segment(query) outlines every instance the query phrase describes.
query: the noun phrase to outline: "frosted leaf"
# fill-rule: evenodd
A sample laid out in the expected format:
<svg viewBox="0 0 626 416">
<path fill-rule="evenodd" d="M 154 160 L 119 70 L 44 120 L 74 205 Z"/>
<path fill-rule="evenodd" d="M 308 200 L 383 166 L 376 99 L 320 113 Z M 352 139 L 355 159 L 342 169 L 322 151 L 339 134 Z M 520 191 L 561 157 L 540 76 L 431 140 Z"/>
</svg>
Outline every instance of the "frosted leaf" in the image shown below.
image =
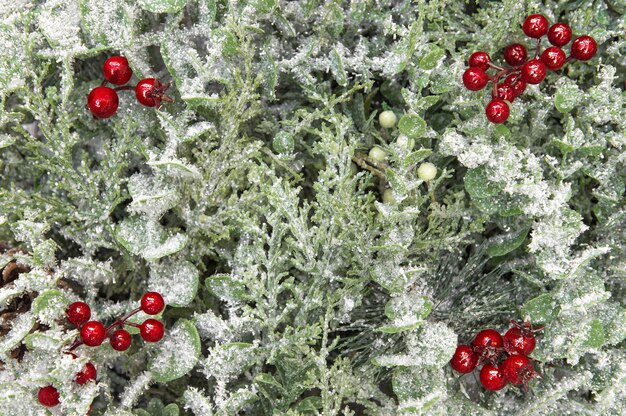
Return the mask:
<svg viewBox="0 0 626 416">
<path fill-rule="evenodd" d="M 190 410 L 197 416 L 213 416 L 213 407 L 211 402 L 209 398 L 204 395 L 196 388 L 192 387 L 188 387 L 185 391 L 183 395 L 186 410 Z"/>
<path fill-rule="evenodd" d="M 181 233 L 169 236 L 170 233 L 163 229 L 161 225 L 155 220 L 137 216 L 126 218 L 123 222 L 119 224 L 116 233 L 118 241 L 129 251 L 134 254 L 139 255 L 150 261 L 158 260 L 158 259 L 175 253 L 183 249 L 187 243 L 188 239 L 187 235 Z"/>
<path fill-rule="evenodd" d="M 80 23 L 80 16 L 78 2 L 69 2 L 62 0 L 46 1 L 38 17 L 38 24 L 50 44 L 53 48 L 54 54 L 58 54 L 63 57 L 68 57 L 87 50 L 82 41 Z"/>
<path fill-rule="evenodd" d="M 202 175 L 197 168 L 185 161 L 172 157 L 160 156 L 162 157 L 152 159 L 147 162 L 148 165 L 162 171 L 169 176 L 174 176 L 194 178 L 202 178 Z"/>
<path fill-rule="evenodd" d="M 150 12 L 155 13 L 175 13 L 181 10 L 186 4 L 187 0 L 139 0 L 138 2 L 142 8 Z"/>
<path fill-rule="evenodd" d="M 50 289 L 42 292 L 36 297 L 32 304 L 31 309 L 40 322 L 48 325 L 52 325 L 54 321 L 64 317 L 65 310 L 69 303 L 67 298 L 61 291 L 54 289 Z"/>
<path fill-rule="evenodd" d="M 16 139 L 15 137 L 7 134 L 0 134 L 0 149 L 2 149 L 10 146 L 15 143 Z"/>
<path fill-rule="evenodd" d="M 28 312 L 18 315 L 12 321 L 12 326 L 9 332 L 0 339 L 0 354 L 5 354 L 11 350 L 20 343 L 33 327 L 35 323 L 35 319 L 32 313 Z"/>
<path fill-rule="evenodd" d="M 0 22 L 0 59 L 0 94 L 4 95 L 23 87 L 25 83 L 27 72 L 23 70 L 23 66 L 27 59 L 25 55 L 25 49 L 23 46 L 25 42 L 24 35 L 26 31 L 22 31 L 19 27 L 21 24 L 12 19 L 11 20 L 8 14 L 3 15 L 3 22 Z M 0 120 L 4 118 L 1 114 Z M 0 124 L 4 124 L 4 121 Z"/>
<path fill-rule="evenodd" d="M 128 189 L 133 200 L 129 207 L 129 212 L 144 213 L 153 218 L 159 218 L 168 210 L 176 206 L 180 198 L 180 194 L 174 186 L 167 183 L 162 177 L 142 174 L 134 174 L 129 180 Z"/>
<path fill-rule="evenodd" d="M 562 113 L 567 113 L 573 110 L 579 103 L 582 99 L 583 95 L 576 82 L 566 77 L 560 77 L 556 84 L 557 90 L 554 99 L 555 106 L 558 111 Z"/>
<path fill-rule="evenodd" d="M 239 342 L 232 342 L 230 343 L 218 345 L 210 350 L 210 354 L 202 364 L 202 370 L 207 378 L 214 377 L 217 381 L 221 383 L 229 381 L 235 378 L 249 367 L 260 358 L 257 346 L 249 343 Z"/>
<path fill-rule="evenodd" d="M 429 314 L 432 308 L 432 301 L 425 297 L 419 296 L 413 292 L 406 292 L 398 296 L 392 298 L 385 306 L 385 313 L 391 322 L 376 330 L 387 333 L 394 333 L 401 332 L 415 328 L 422 324 L 424 320 Z"/>
<path fill-rule="evenodd" d="M 136 27 L 134 20 L 136 9 L 131 7 L 127 7 L 127 3 L 123 0 L 112 0 L 104 2 L 99 0 L 82 0 L 80 4 L 81 15 L 83 20 L 83 25 L 86 30 L 99 45 L 110 46 L 116 47 L 122 50 L 131 45 L 135 35 L 132 28 Z"/>
<path fill-rule="evenodd" d="M 12 225 L 12 229 L 16 240 L 25 242 L 29 244 L 34 247 L 38 241 L 40 241 L 43 236 L 49 229 L 49 225 L 45 223 L 30 221 L 26 220 L 18 221 Z"/>
<path fill-rule="evenodd" d="M 421 369 L 417 370 L 412 368 L 401 368 L 394 370 L 392 382 L 393 390 L 397 396 L 399 401 L 399 411 L 404 414 L 423 414 L 434 406 L 439 404 L 447 398 L 447 390 L 443 370 L 439 368 L 435 368 Z"/>
<path fill-rule="evenodd" d="M 429 325 L 422 327 L 419 332 L 413 332 L 408 334 L 406 340 L 406 353 L 402 354 L 388 355 L 382 355 L 375 358 L 374 363 L 379 366 L 392 367 L 396 366 L 407 367 L 440 367 L 446 364 L 452 356 L 457 346 L 457 335 L 443 323 L 434 322 Z M 437 339 L 437 343 L 432 341 Z"/>
<path fill-rule="evenodd" d="M 193 264 L 187 261 L 175 261 L 156 264 L 151 267 L 148 285 L 149 290 L 155 291 L 163 294 L 166 304 L 171 306 L 178 307 L 185 306 L 192 302 L 197 292 L 199 273 Z"/>
<path fill-rule="evenodd" d="M 181 319 L 170 329 L 166 328 L 166 334 L 163 340 L 159 342 L 157 352 L 148 365 L 148 369 L 152 374 L 154 380 L 163 383 L 171 381 L 181 377 L 185 375 L 191 371 L 197 363 L 200 353 L 200 339 L 196 327 L 192 321 Z"/>
</svg>

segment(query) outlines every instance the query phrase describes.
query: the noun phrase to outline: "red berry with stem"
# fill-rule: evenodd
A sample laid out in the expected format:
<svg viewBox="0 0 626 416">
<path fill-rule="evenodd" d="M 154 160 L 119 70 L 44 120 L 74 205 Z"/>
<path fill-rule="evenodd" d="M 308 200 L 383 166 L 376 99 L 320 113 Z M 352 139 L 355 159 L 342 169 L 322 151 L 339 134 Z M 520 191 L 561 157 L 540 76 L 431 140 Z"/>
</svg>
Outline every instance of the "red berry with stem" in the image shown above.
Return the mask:
<svg viewBox="0 0 626 416">
<path fill-rule="evenodd" d="M 87 362 L 84 368 L 77 374 L 75 379 L 76 383 L 82 385 L 86 383 L 91 380 L 96 380 L 97 372 L 95 366 L 91 362 Z"/>
<path fill-rule="evenodd" d="M 126 350 L 131 346 L 132 338 L 129 332 L 124 329 L 118 329 L 111 335 L 110 340 L 110 344 L 114 350 L 119 351 L 124 351 Z"/>
<path fill-rule="evenodd" d="M 489 63 L 492 62 L 488 53 L 483 51 L 478 51 L 473 53 L 472 53 L 470 57 L 468 62 L 470 67 L 476 67 L 482 69 L 483 71 L 487 71 L 489 67 Z"/>
<path fill-rule="evenodd" d="M 515 96 L 516 98 L 520 95 L 525 91 L 526 87 L 526 83 L 522 79 L 520 74 L 509 74 L 511 75 L 507 76 L 504 82 L 512 86 Z"/>
<path fill-rule="evenodd" d="M 90 346 L 100 346 L 106 337 L 106 329 L 103 324 L 97 321 L 89 321 L 81 328 L 80 335 L 82 340 L 85 345 Z"/>
<path fill-rule="evenodd" d="M 478 356 L 474 352 L 470 346 L 466 345 L 458 345 L 454 354 L 450 361 L 450 366 L 456 371 L 462 373 L 469 373 L 475 369 L 477 365 L 478 361 Z"/>
<path fill-rule="evenodd" d="M 571 40 L 572 36 L 572 31 L 570 27 L 566 24 L 562 23 L 554 23 L 549 29 L 547 35 L 549 41 L 553 46 L 561 47 L 567 44 Z"/>
<path fill-rule="evenodd" d="M 529 355 L 534 349 L 536 345 L 536 341 L 534 333 L 542 330 L 545 327 L 541 326 L 533 327 L 529 320 L 521 323 L 511 320 L 514 327 L 509 329 L 505 334 L 503 338 L 504 348 L 507 353 L 513 355 Z"/>
<path fill-rule="evenodd" d="M 84 302 L 77 301 L 69 305 L 66 311 L 67 320 L 78 327 L 89 320 L 91 313 L 90 307 Z"/>
<path fill-rule="evenodd" d="M 513 87 L 505 82 L 498 84 L 496 88 L 496 92 L 497 94 L 492 98 L 498 98 L 507 101 L 512 102 L 515 98 L 515 93 Z"/>
<path fill-rule="evenodd" d="M 534 14 L 527 17 L 524 22 L 522 26 L 523 32 L 528 36 L 532 38 L 540 38 L 548 32 L 548 21 L 543 15 L 539 14 Z"/>
<path fill-rule="evenodd" d="M 99 86 L 91 90 L 87 98 L 87 101 L 89 109 L 94 116 L 98 118 L 108 118 L 114 115 L 118 109 L 119 99 L 116 91 L 111 88 L 103 86 Z"/>
<path fill-rule="evenodd" d="M 506 46 L 503 53 L 504 54 L 504 58 L 507 63 L 513 66 L 521 65 L 526 61 L 527 57 L 527 50 L 522 44 L 516 43 Z"/>
<path fill-rule="evenodd" d="M 53 407 L 59 404 L 59 394 L 56 388 L 52 385 L 48 385 L 39 389 L 38 394 L 38 400 L 41 405 L 48 407 Z"/>
<path fill-rule="evenodd" d="M 162 101 L 169 102 L 173 102 L 173 99 L 165 94 L 165 91 L 169 88 L 169 84 L 163 84 L 154 78 L 144 78 L 136 85 L 135 90 L 136 98 L 142 105 L 150 107 L 160 107 Z"/>
<path fill-rule="evenodd" d="M 548 69 L 554 71 L 559 70 L 565 63 L 567 58 L 565 53 L 560 47 L 552 46 L 547 48 L 542 52 L 541 56 L 541 60 Z"/>
<path fill-rule="evenodd" d="M 116 85 L 124 85 L 129 81 L 132 76 L 132 70 L 129 65 L 128 61 L 125 57 L 121 56 L 112 56 L 105 61 L 103 68 L 104 78 L 109 82 Z"/>
<path fill-rule="evenodd" d="M 163 297 L 157 292 L 147 292 L 142 296 L 141 301 L 141 308 L 144 313 L 151 315 L 155 315 L 162 311 L 165 307 L 165 303 Z"/>
<path fill-rule="evenodd" d="M 597 44 L 593 37 L 586 35 L 578 37 L 573 41 L 571 48 L 571 56 L 576 59 L 583 61 L 590 60 L 596 54 L 597 50 Z"/>
<path fill-rule="evenodd" d="M 542 61 L 538 59 L 533 59 L 526 62 L 523 66 L 521 70 L 522 78 L 526 83 L 533 84 L 538 84 L 545 79 L 547 71 L 546 67 Z"/>
<path fill-rule="evenodd" d="M 463 77 L 463 82 L 466 88 L 472 91 L 476 91 L 480 90 L 486 86 L 489 80 L 488 75 L 482 69 L 475 67 L 471 67 L 464 72 Z"/>
<path fill-rule="evenodd" d="M 473 350 L 484 360 L 495 362 L 503 348 L 503 340 L 499 332 L 493 329 L 485 329 L 478 333 L 472 343 Z M 503 103 L 507 108 L 507 118 L 508 116 L 508 105 L 503 100 L 492 100 L 490 104 L 496 101 Z"/>
<path fill-rule="evenodd" d="M 487 105 L 485 111 L 486 116 L 489 121 L 496 124 L 500 124 L 505 122 L 508 118 L 510 114 L 510 110 L 509 106 L 506 101 L 498 98 L 493 98 Z M 477 351 L 483 358 L 487 358 L 484 353 Z"/>
<path fill-rule="evenodd" d="M 502 371 L 506 379 L 514 385 L 523 385 L 527 387 L 529 382 L 534 378 L 538 378 L 540 376 L 535 372 L 532 360 L 525 356 L 521 355 L 509 355 L 501 365 Z"/>
<path fill-rule="evenodd" d="M 487 390 L 494 391 L 501 390 L 507 384 L 507 380 L 504 375 L 501 369 L 497 367 L 490 363 L 486 363 L 481 369 L 479 377 L 481 385 Z"/>
<path fill-rule="evenodd" d="M 164 334 L 164 328 L 163 324 L 159 321 L 154 319 L 148 319 L 140 325 L 140 333 L 142 338 L 147 342 L 157 342 L 163 338 Z"/>
</svg>

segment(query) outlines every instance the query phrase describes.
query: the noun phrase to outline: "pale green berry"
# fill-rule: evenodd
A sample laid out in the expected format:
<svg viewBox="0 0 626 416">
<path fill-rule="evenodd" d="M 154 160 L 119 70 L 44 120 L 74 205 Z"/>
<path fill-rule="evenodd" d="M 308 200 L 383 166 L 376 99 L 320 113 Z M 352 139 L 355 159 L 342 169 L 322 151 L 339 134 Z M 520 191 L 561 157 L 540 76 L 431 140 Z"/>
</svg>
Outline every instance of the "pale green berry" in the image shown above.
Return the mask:
<svg viewBox="0 0 626 416">
<path fill-rule="evenodd" d="M 395 197 L 392 189 L 388 188 L 383 192 L 382 197 L 383 202 L 387 204 L 394 204 L 396 203 L 396 199 Z"/>
<path fill-rule="evenodd" d="M 369 152 L 369 158 L 377 162 L 382 162 L 386 160 L 387 154 L 383 149 L 377 146 L 374 146 Z"/>
<path fill-rule="evenodd" d="M 415 145 L 415 141 L 413 138 L 409 138 L 405 135 L 401 134 L 402 135 L 399 135 L 396 141 L 396 145 L 402 149 L 411 150 L 413 149 Z"/>
<path fill-rule="evenodd" d="M 433 164 L 429 162 L 425 162 L 419 166 L 417 173 L 419 178 L 427 182 L 435 178 L 437 174 L 437 167 Z"/>
<path fill-rule="evenodd" d="M 392 128 L 396 125 L 397 121 L 397 116 L 392 112 L 394 111 L 387 110 L 382 112 L 381 112 L 379 116 L 379 122 L 382 128 Z"/>
<path fill-rule="evenodd" d="M 289 153 L 293 152 L 295 145 L 293 136 L 287 132 L 281 131 L 276 134 L 272 142 L 272 146 L 275 151 L 279 153 Z"/>
</svg>

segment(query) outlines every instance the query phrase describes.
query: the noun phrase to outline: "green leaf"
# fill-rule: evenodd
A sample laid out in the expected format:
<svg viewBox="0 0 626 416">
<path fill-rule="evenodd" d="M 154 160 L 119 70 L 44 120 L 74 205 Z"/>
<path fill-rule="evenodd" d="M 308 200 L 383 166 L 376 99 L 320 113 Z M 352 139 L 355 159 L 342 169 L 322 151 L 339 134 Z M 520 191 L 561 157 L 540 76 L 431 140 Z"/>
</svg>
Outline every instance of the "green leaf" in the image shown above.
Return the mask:
<svg viewBox="0 0 626 416">
<path fill-rule="evenodd" d="M 322 398 L 318 396 L 309 396 L 298 402 L 296 408 L 297 412 L 302 413 L 308 413 L 319 414 L 318 410 L 323 407 Z"/>
<path fill-rule="evenodd" d="M 200 355 L 201 349 L 200 337 L 194 323 L 188 320 L 183 319 L 178 321 L 171 330 L 166 330 L 166 335 L 164 340 L 159 343 L 159 349 L 149 364 L 148 369 L 152 374 L 154 381 L 165 383 L 179 378 L 190 372 L 195 366 Z"/>
<path fill-rule="evenodd" d="M 58 290 L 54 289 L 45 290 L 38 295 L 32 303 L 31 310 L 36 316 L 45 315 L 52 315 L 59 314 L 59 310 L 63 313 L 69 303 L 69 302 L 64 294 Z"/>
<path fill-rule="evenodd" d="M 419 60 L 419 66 L 421 69 L 428 70 L 434 69 L 437 65 L 440 59 L 445 55 L 445 51 L 437 46 L 433 45 L 428 49 L 429 51 Z"/>
<path fill-rule="evenodd" d="M 509 233 L 502 236 L 497 237 L 490 242 L 486 249 L 487 254 L 493 257 L 503 256 L 521 246 L 531 228 L 524 228 L 516 232 Z"/>
<path fill-rule="evenodd" d="M 347 80 L 347 76 L 341 56 L 335 48 L 333 48 L 330 53 L 331 67 L 330 65 L 331 71 L 335 79 L 340 86 L 346 86 L 348 82 Z"/>
<path fill-rule="evenodd" d="M 152 266 L 148 283 L 149 289 L 163 294 L 166 304 L 175 307 L 182 307 L 187 305 L 193 301 L 197 292 L 199 281 L 199 273 L 195 266 L 190 262 L 184 261 L 165 262 L 158 265 Z"/>
<path fill-rule="evenodd" d="M 568 113 L 574 109 L 580 102 L 582 98 L 582 94 L 580 90 L 577 85 L 573 82 L 569 82 L 558 87 L 554 99 L 554 104 L 557 110 L 562 113 Z"/>
<path fill-rule="evenodd" d="M 410 138 L 417 139 L 423 136 L 426 132 L 426 123 L 421 117 L 416 114 L 404 114 L 400 119 L 398 123 L 398 127 L 401 133 L 405 135 Z"/>
<path fill-rule="evenodd" d="M 600 348 L 604 345 L 605 335 L 604 328 L 602 324 L 599 320 L 595 319 L 590 322 L 590 325 L 585 342 L 585 346 L 592 348 Z"/>
<path fill-rule="evenodd" d="M 145 10 L 154 13 L 176 13 L 182 9 L 186 4 L 188 0 L 139 0 L 138 2 L 141 7 Z"/>
<path fill-rule="evenodd" d="M 246 290 L 244 286 L 241 282 L 237 281 L 230 275 L 218 275 L 209 277 L 205 281 L 206 287 L 217 297 L 222 300 L 233 302 L 236 301 L 241 301 L 246 299 Z"/>
<path fill-rule="evenodd" d="M 386 177 L 389 183 L 394 190 L 395 191 L 402 195 L 406 195 L 407 189 L 401 178 L 399 178 L 397 174 L 390 168 L 387 168 L 385 172 Z"/>
<path fill-rule="evenodd" d="M 428 95 L 430 96 L 425 96 L 419 99 L 412 107 L 413 111 L 418 112 L 424 111 L 435 104 L 439 101 L 440 96 L 436 95 Z"/>
<path fill-rule="evenodd" d="M 495 214 L 498 210 L 498 206 L 496 203 L 496 198 L 500 192 L 499 186 L 489 181 L 487 171 L 482 167 L 468 170 L 465 176 L 464 181 L 465 188 L 471 198 L 473 203 L 482 211 L 488 214 Z"/>
<path fill-rule="evenodd" d="M 551 295 L 547 293 L 544 293 L 526 302 L 521 309 L 522 316 L 524 317 L 529 316 L 533 324 L 537 324 L 544 325 L 554 320 L 558 316 L 559 307 L 556 303 Z"/>
<path fill-rule="evenodd" d="M 415 166 L 422 161 L 428 157 L 432 154 L 432 149 L 420 149 L 411 153 L 405 157 L 403 162 L 405 167 L 411 166 Z"/>
</svg>

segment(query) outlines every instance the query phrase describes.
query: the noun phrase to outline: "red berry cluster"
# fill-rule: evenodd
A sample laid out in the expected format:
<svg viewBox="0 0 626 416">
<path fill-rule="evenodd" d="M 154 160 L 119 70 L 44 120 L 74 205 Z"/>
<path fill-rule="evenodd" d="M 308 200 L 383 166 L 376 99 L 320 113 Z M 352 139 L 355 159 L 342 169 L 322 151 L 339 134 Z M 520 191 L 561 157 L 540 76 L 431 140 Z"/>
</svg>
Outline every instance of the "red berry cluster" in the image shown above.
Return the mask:
<svg viewBox="0 0 626 416">
<path fill-rule="evenodd" d="M 528 356 L 535 348 L 536 342 L 534 333 L 541 330 L 542 326 L 533 327 L 528 320 L 522 323 L 511 320 L 513 327 L 508 330 L 503 337 L 499 332 L 493 329 L 486 329 L 479 332 L 474 339 L 471 345 L 459 345 L 456 350 L 450 362 L 451 367 L 459 373 L 470 373 L 480 365 L 483 364 L 479 374 L 480 383 L 485 389 L 495 391 L 504 388 L 507 383 L 523 385 L 526 390 L 530 381 L 539 376 L 535 371 L 532 361 Z"/>
<path fill-rule="evenodd" d="M 170 84 L 163 84 L 154 78 L 147 78 L 143 79 L 135 86 L 124 86 L 130 79 L 133 73 L 126 58 L 122 56 L 112 56 L 105 61 L 103 69 L 104 79 L 101 85 L 91 90 L 87 98 L 88 107 L 94 117 L 101 118 L 108 118 L 112 116 L 116 113 L 119 104 L 118 91 L 134 89 L 138 102 L 145 106 L 152 107 L 159 107 L 163 101 L 168 102 L 173 102 L 173 99 L 165 94 Z M 120 87 L 112 88 L 105 86 L 107 82 Z"/>
<path fill-rule="evenodd" d="M 491 122 L 497 124 L 505 122 L 511 113 L 507 102 L 512 102 L 525 91 L 527 84 L 540 84 L 546 76 L 548 70 L 557 71 L 569 60 L 574 59 L 585 61 L 591 59 L 597 51 L 597 43 L 592 37 L 585 35 L 577 37 L 572 43 L 569 58 L 561 48 L 570 42 L 572 35 L 571 27 L 563 23 L 556 23 L 551 26 L 543 15 L 534 14 L 527 17 L 522 26 L 523 31 L 528 37 L 536 39 L 536 49 L 533 59 L 528 59 L 527 47 L 518 43 L 511 44 L 504 48 L 503 54 L 505 60 L 510 66 L 506 68 L 493 64 L 488 53 L 483 51 L 474 52 L 469 59 L 469 67 L 464 73 L 462 79 L 466 88 L 472 91 L 482 90 L 489 82 L 493 82 L 492 100 L 487 104 L 485 111 L 487 119 Z M 546 34 L 549 42 L 553 45 L 541 52 L 541 39 Z M 491 76 L 486 73 L 491 68 L 497 71 L 495 75 Z M 503 82 L 499 82 L 502 76 L 506 76 Z"/>
<path fill-rule="evenodd" d="M 84 302 L 75 302 L 69 305 L 66 311 L 67 320 L 72 324 L 80 329 L 80 337 L 68 349 L 66 353 L 71 354 L 74 359 L 78 357 L 71 352 L 83 344 L 93 347 L 100 346 L 108 336 L 111 347 L 118 351 L 125 351 L 130 347 L 132 339 L 130 334 L 127 330 L 123 329 L 124 325 L 133 326 L 139 328 L 141 337 L 147 342 L 158 342 L 164 337 L 164 325 L 156 319 L 147 319 L 140 325 L 127 321 L 130 317 L 141 311 L 151 315 L 156 315 L 164 309 L 165 305 L 163 297 L 158 292 L 147 292 L 142 297 L 139 307 L 116 319 L 113 323 L 106 327 L 100 321 L 89 321 L 91 314 L 90 307 Z M 38 393 L 38 399 L 41 404 L 47 407 L 53 407 L 59 403 L 59 394 L 55 386 L 49 385 L 41 388 Z M 75 382 L 81 385 L 96 379 L 97 373 L 94 363 L 88 362 L 83 369 L 76 375 Z"/>
</svg>

